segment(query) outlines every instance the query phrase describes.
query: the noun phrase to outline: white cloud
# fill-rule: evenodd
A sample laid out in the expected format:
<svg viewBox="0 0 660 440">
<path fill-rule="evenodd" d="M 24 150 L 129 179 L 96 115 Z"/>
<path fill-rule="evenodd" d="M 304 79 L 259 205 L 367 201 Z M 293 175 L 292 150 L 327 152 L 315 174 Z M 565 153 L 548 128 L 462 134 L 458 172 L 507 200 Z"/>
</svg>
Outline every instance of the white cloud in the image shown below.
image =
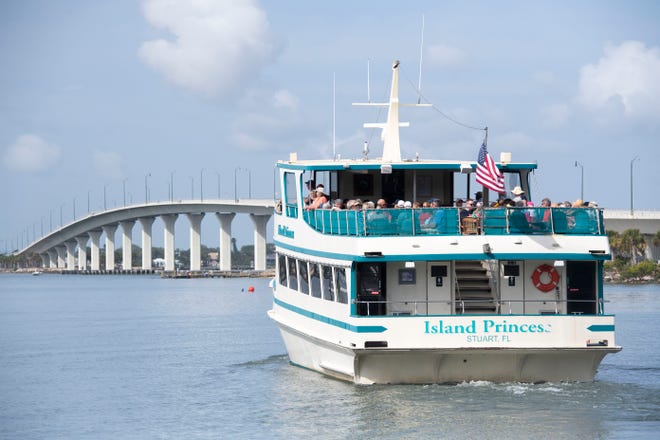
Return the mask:
<svg viewBox="0 0 660 440">
<path fill-rule="evenodd" d="M 586 65 L 581 68 L 578 102 L 591 111 L 609 114 L 616 113 L 635 120 L 652 120 L 657 122 L 660 118 L 660 50 L 656 47 L 647 49 L 643 42 L 636 41 L 628 41 L 618 45 L 609 45 L 604 48 L 604 56 L 595 64 Z"/>
<path fill-rule="evenodd" d="M 36 172 L 44 170 L 55 164 L 59 158 L 62 150 L 57 146 L 53 144 L 49 144 L 38 136 L 33 134 L 26 134 L 18 137 L 16 141 L 8 147 L 4 155 L 4 163 L 8 168 L 19 171 Z"/>
<path fill-rule="evenodd" d="M 553 129 L 560 128 L 566 125 L 568 120 L 571 115 L 571 110 L 569 106 L 565 104 L 556 104 L 545 107 L 541 109 L 541 113 L 542 123 L 545 127 Z"/>
<path fill-rule="evenodd" d="M 467 57 L 464 51 L 458 48 L 449 46 L 442 44 L 436 44 L 428 47 L 427 52 L 427 60 L 432 66 L 439 67 L 456 67 L 464 64 Z"/>
<path fill-rule="evenodd" d="M 121 166 L 122 158 L 118 153 L 114 152 L 95 151 L 93 155 L 93 166 L 97 173 L 102 177 L 114 179 L 119 179 L 123 177 Z"/>
<path fill-rule="evenodd" d="M 143 5 L 144 15 L 149 23 L 158 28 L 167 29 L 173 36 L 173 40 L 158 39 L 143 43 L 139 51 L 140 57 L 150 66 L 163 74 L 174 84 L 208 97 L 233 95 L 241 91 L 244 84 L 257 76 L 265 64 L 272 60 L 276 51 L 265 12 L 261 9 L 256 1 L 248 0 L 144 0 Z"/>
</svg>

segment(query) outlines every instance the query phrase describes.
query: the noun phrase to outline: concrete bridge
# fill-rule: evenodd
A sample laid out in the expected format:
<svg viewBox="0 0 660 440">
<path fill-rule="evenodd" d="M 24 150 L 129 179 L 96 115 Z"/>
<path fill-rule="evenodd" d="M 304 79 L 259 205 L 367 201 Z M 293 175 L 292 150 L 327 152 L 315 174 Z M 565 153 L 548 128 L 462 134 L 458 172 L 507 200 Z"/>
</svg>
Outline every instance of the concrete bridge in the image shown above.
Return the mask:
<svg viewBox="0 0 660 440">
<path fill-rule="evenodd" d="M 220 225 L 219 237 L 220 247 L 220 270 L 231 270 L 231 224 L 236 214 L 248 214 L 254 225 L 254 270 L 262 270 L 266 269 L 266 225 L 273 212 L 274 204 L 273 200 L 188 200 L 178 201 L 156 202 L 111 209 L 103 212 L 90 214 L 60 228 L 37 240 L 21 250 L 18 254 L 36 253 L 41 256 L 44 267 L 72 270 L 76 269 L 76 250 L 78 263 L 77 270 L 100 271 L 100 236 L 105 235 L 105 270 L 115 270 L 115 234 L 118 227 L 122 229 L 122 269 L 131 271 L 133 237 L 131 232 L 137 220 L 140 224 L 142 231 L 142 269 L 149 271 L 152 267 L 152 225 L 158 216 L 164 224 L 164 243 L 165 271 L 175 271 L 174 225 L 180 215 L 184 214 L 190 223 L 190 271 L 197 271 L 201 269 L 200 232 L 202 220 L 206 213 L 215 213 Z M 88 267 L 87 244 L 91 239 L 90 267 Z"/>
<path fill-rule="evenodd" d="M 653 245 L 653 238 L 660 229 L 660 211 L 636 210 L 632 213 L 628 210 L 615 210 L 607 209 L 603 211 L 604 217 L 605 230 L 612 230 L 621 233 L 628 229 L 638 229 L 643 234 L 646 244 L 646 257 L 657 262 L 660 258 L 660 247 Z"/>
</svg>

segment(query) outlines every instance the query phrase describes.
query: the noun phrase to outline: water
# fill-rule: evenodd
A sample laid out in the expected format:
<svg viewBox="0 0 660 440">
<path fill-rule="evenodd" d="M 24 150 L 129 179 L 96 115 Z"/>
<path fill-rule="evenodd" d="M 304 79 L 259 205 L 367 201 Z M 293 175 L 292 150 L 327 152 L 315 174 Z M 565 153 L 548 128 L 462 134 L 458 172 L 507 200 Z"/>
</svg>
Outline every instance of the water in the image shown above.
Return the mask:
<svg viewBox="0 0 660 440">
<path fill-rule="evenodd" d="M 200 279 L 168 280 L 147 276 L 122 276 L 0 275 L 0 439 L 118 439 L 317 438 L 330 439 L 357 438 L 535 438 L 650 438 L 660 429 L 660 286 L 606 286 L 609 311 L 617 314 L 618 343 L 624 346 L 622 353 L 606 356 L 594 383 L 496 384 L 483 382 L 454 385 L 358 386 L 334 380 L 289 364 L 276 327 L 265 315 L 272 302 L 266 279 Z"/>
</svg>

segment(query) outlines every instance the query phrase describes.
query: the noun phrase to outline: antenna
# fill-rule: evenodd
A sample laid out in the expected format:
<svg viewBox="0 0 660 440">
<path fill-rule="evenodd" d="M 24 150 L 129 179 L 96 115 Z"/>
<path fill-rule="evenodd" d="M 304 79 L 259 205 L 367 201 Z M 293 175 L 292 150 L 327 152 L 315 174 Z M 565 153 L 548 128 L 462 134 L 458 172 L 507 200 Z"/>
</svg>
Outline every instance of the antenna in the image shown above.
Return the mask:
<svg viewBox="0 0 660 440">
<path fill-rule="evenodd" d="M 368 97 L 367 102 L 371 102 L 370 97 L 370 59 L 368 59 L 367 66 L 367 99 Z"/>
<path fill-rule="evenodd" d="M 336 158 L 336 74 L 337 73 L 333 72 L 333 160 L 337 159 Z"/>
<path fill-rule="evenodd" d="M 418 91 L 418 104 L 422 103 L 421 102 L 421 89 L 422 67 L 423 51 L 424 29 L 424 23 L 425 25 L 424 15 L 422 15 L 422 27 L 421 32 L 420 53 L 419 68 Z"/>
</svg>

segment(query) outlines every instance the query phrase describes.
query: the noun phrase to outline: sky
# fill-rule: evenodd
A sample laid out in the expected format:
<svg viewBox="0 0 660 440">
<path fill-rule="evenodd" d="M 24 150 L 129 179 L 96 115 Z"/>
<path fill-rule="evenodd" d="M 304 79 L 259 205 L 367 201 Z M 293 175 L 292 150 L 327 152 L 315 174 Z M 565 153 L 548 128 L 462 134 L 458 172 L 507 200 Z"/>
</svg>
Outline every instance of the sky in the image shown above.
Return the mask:
<svg viewBox="0 0 660 440">
<path fill-rule="evenodd" d="M 23 246 L 49 231 L 89 213 L 125 204 L 169 199 L 172 182 L 175 199 L 203 198 L 273 198 L 274 163 L 296 151 L 300 159 L 361 156 L 363 142 L 369 139 L 372 151 L 380 151 L 379 135 L 361 127 L 364 122 L 374 122 L 378 114 L 351 106 L 352 102 L 387 99 L 392 61 L 401 60 L 401 102 L 417 102 L 421 60 L 421 95 L 434 109 L 401 109 L 401 119 L 412 124 L 401 131 L 402 157 L 475 160 L 484 132 L 468 127 L 489 127 L 488 150 L 497 161 L 501 152 L 511 152 L 513 161 L 539 163 L 530 183 L 534 199 L 575 200 L 584 185 L 584 198 L 611 210 L 631 208 L 631 166 L 634 209 L 658 209 L 660 104 L 660 1 L 367 1 L 117 0 L 106 2 L 79 0 L 4 0 L 0 4 L 0 253 Z M 252 224 L 246 216 L 237 216 L 232 225 L 239 246 L 252 244 Z M 202 243 L 217 247 L 219 223 L 208 214 L 203 223 Z M 187 220 L 181 217 L 176 224 L 177 247 L 188 248 Z M 162 246 L 162 226 L 155 222 L 154 246 Z M 139 242 L 139 224 L 132 233 Z"/>
</svg>

